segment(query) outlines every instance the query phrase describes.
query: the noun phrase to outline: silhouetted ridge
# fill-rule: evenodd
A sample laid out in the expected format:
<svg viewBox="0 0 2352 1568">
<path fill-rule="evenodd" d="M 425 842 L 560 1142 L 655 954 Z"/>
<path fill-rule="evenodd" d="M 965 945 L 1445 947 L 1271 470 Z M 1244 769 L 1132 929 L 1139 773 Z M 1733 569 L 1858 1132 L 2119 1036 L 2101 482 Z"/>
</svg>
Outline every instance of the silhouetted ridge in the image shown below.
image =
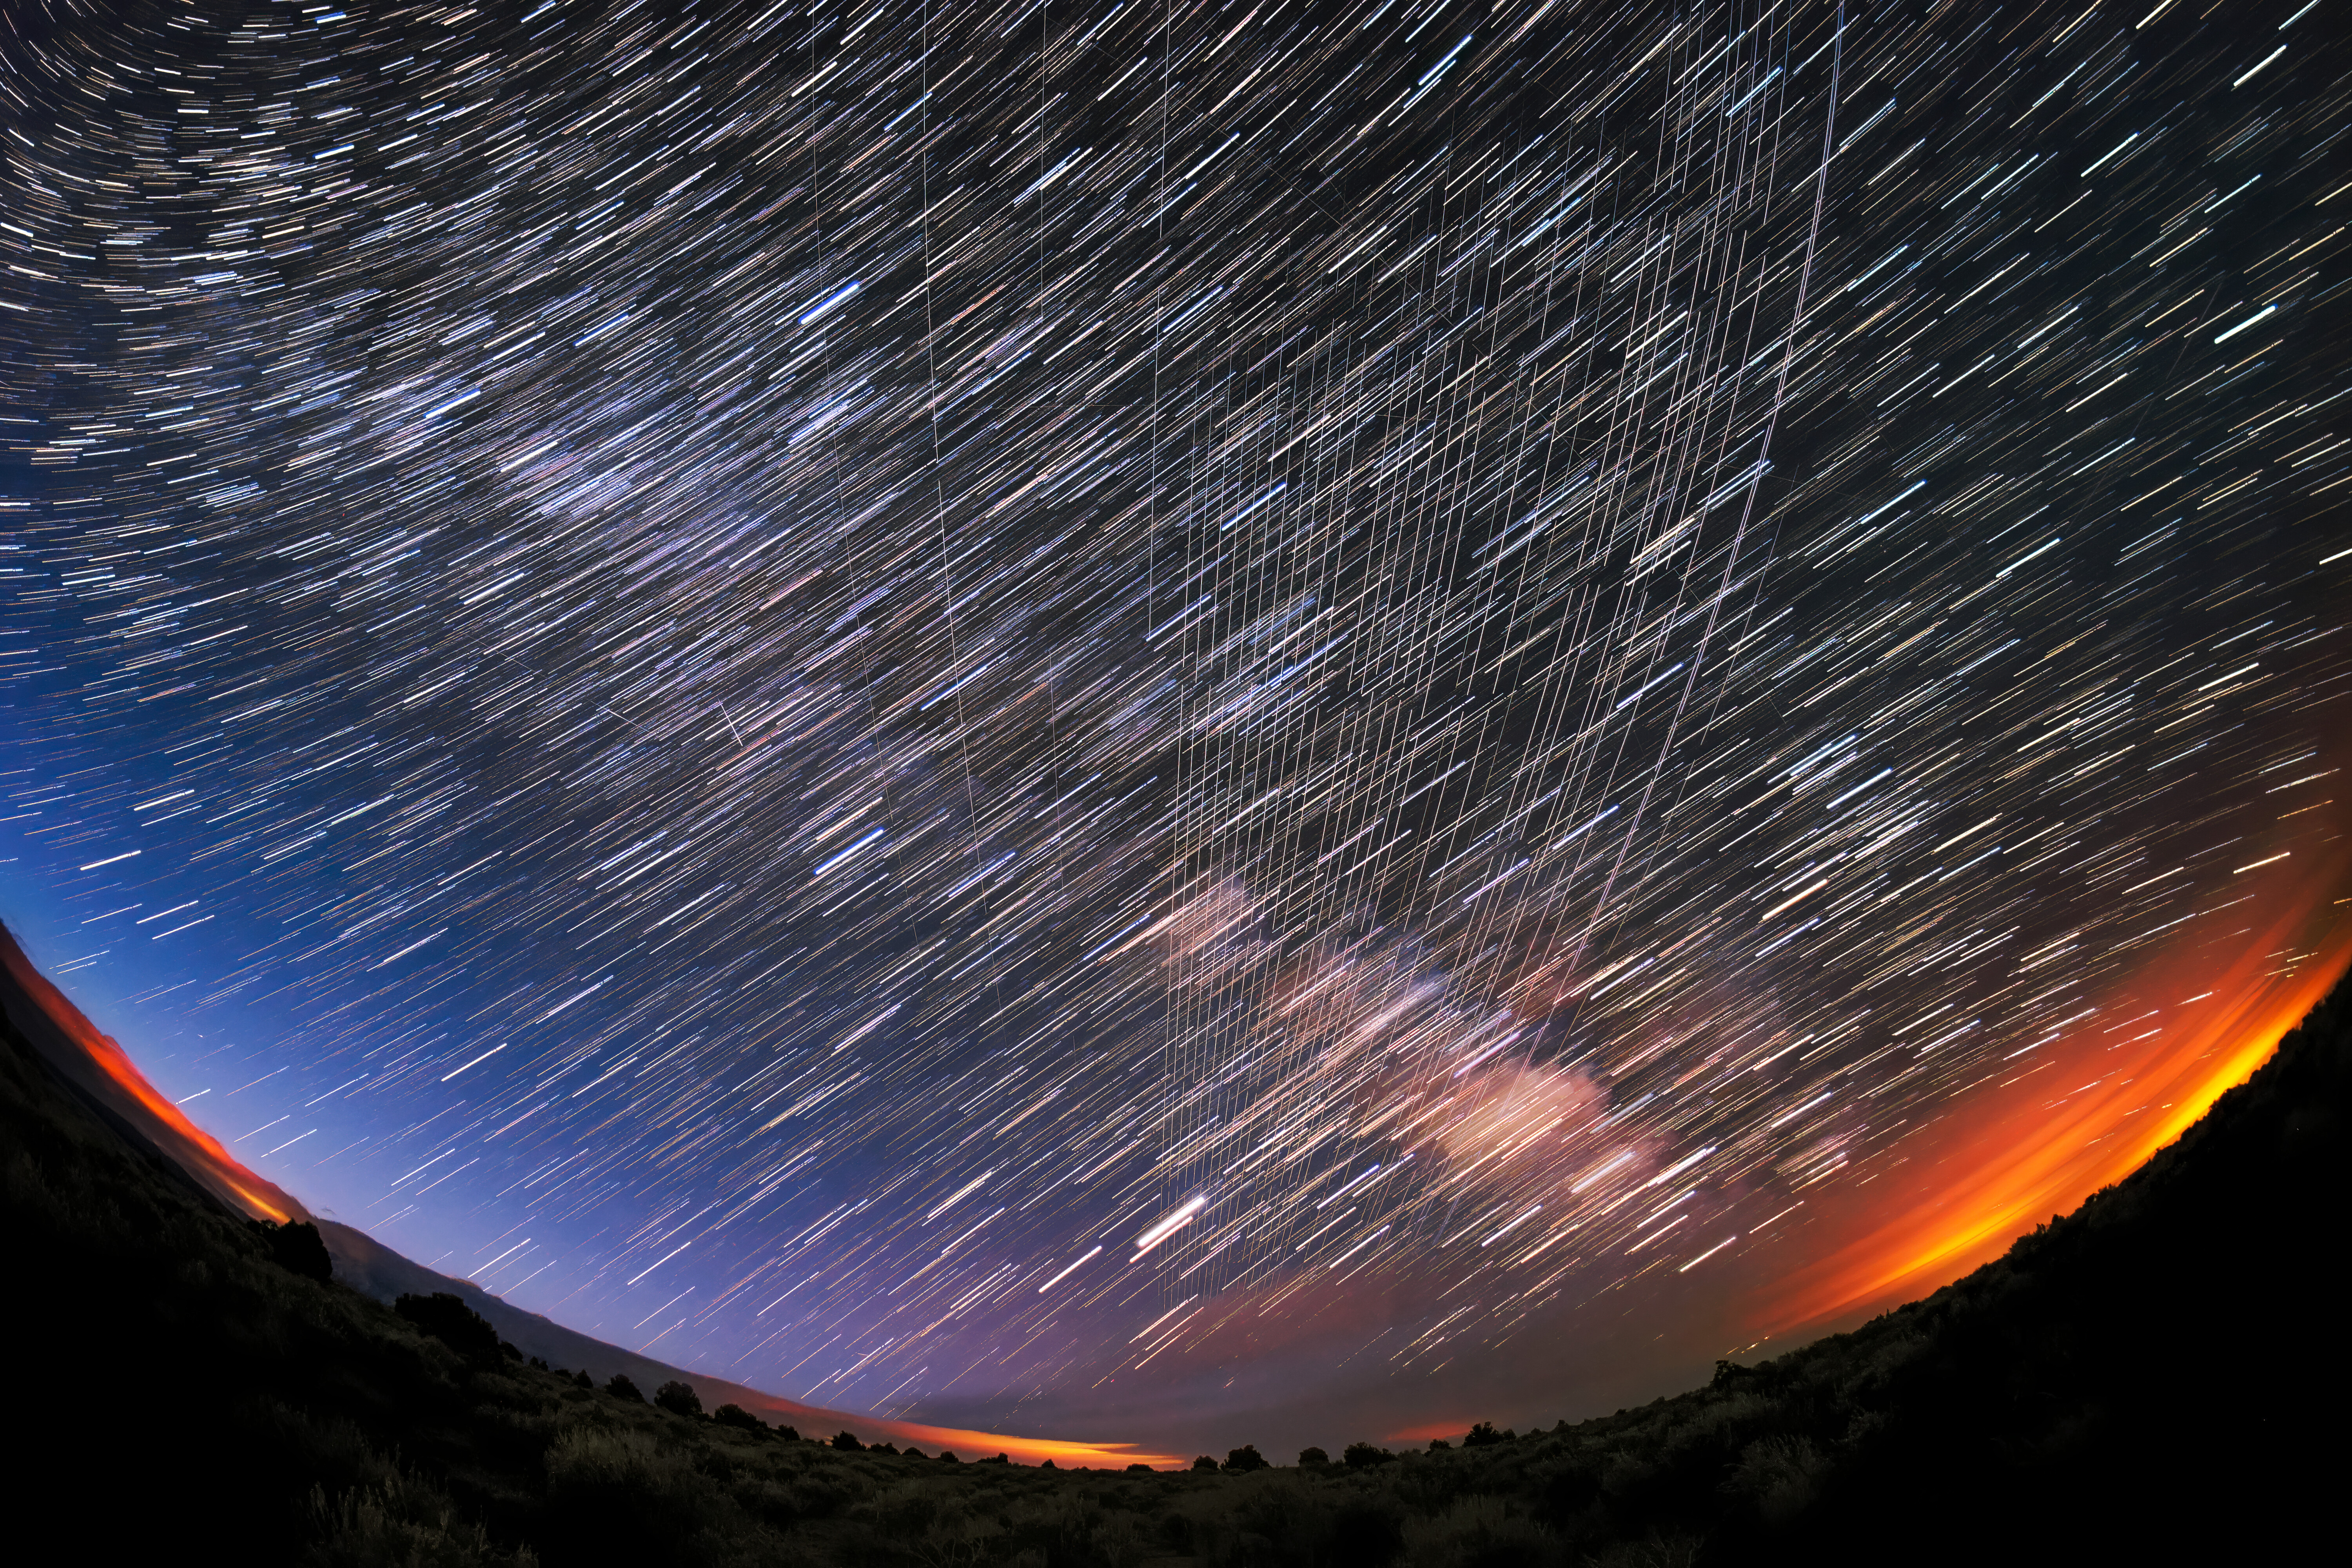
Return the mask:
<svg viewBox="0 0 2352 1568">
<path fill-rule="evenodd" d="M 2352 1002 L 2340 985 L 2255 1075 L 2143 1170 L 1927 1300 L 1754 1367 L 1721 1363 L 1707 1387 L 1580 1425 L 1519 1436 L 1480 1422 L 1451 1446 L 1398 1455 L 1362 1440 L 1276 1468 L 1248 1443 L 1184 1471 L 1139 1474 L 953 1462 L 842 1435 L 806 1442 L 730 1400 L 705 1416 L 709 1381 L 588 1374 L 511 1343 L 496 1299 L 445 1280 L 332 1224 L 250 1225 L 61 1082 L 12 1024 L 0 1043 L 6 1221 L 37 1288 L 10 1293 L 20 1364 L 21 1494 L 102 1532 L 111 1560 L 227 1552 L 252 1563 L 1038 1564 L 1467 1564 L 2261 1560 L 2314 1529 L 2336 1483 L 2332 1450 L 2308 1435 L 2344 1392 L 2335 1296 L 2317 1282 L 2341 1222 L 2344 1111 L 2352 1072 Z M 330 1249 L 338 1276 L 375 1290 L 406 1280 L 394 1309 L 320 1272 Z M 125 1448 L 162 1444 L 168 1457 L 126 1463 Z"/>
</svg>

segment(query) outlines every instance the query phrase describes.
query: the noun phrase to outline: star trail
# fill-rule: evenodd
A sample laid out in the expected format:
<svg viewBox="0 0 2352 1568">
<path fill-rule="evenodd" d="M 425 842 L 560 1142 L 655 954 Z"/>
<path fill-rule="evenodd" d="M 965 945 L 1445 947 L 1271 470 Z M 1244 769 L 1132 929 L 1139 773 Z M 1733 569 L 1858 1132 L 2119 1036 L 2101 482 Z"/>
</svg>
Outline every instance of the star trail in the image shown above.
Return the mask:
<svg viewBox="0 0 2352 1568">
<path fill-rule="evenodd" d="M 2341 968 L 2352 427 L 2347 46 L 2324 5 L 1617 5 L 1564 0 L 394 5 L 41 3 L 0 16 L 4 800 L 12 922 L 188 1112 L 257 1169 L 419 1258 L 621 1343 L 816 1403 L 913 1419 L 1124 1421 L 1151 1388 L 1221 1389 L 1262 1360 L 1299 1390 L 1353 1381 L 1408 1416 L 1438 1374 L 1573 1342 L 1587 1316 L 1797 1279 L 1996 1095 L 2094 1146 L 2210 1098 L 2221 1036 Z"/>
</svg>

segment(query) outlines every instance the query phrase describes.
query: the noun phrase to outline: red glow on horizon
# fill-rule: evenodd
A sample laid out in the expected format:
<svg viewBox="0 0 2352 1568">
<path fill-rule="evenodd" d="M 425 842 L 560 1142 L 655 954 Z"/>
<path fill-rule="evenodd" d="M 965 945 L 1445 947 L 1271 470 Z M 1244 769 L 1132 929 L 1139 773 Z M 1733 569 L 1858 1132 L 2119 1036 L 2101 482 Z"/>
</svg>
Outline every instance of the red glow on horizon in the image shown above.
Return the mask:
<svg viewBox="0 0 2352 1568">
<path fill-rule="evenodd" d="M 100 1079 L 82 1086 L 115 1102 L 115 1110 L 137 1125 L 196 1180 L 253 1217 L 280 1223 L 310 1217 L 308 1210 L 274 1184 L 251 1171 L 156 1089 L 113 1038 L 100 1032 L 30 961 L 5 927 L 0 927 L 0 963 L 32 1004 Z M 80 1079 L 74 1061 L 53 1061 L 53 1066 Z"/>
<path fill-rule="evenodd" d="M 282 1223 L 312 1217 L 304 1205 L 248 1168 L 157 1090 L 113 1038 L 104 1034 L 34 965 L 5 926 L 0 926 L 0 965 L 76 1057 L 61 1061 L 45 1050 L 55 1067 L 102 1098 L 200 1184 L 254 1217 Z M 876 1435 L 873 1440 L 950 1448 L 977 1459 L 1003 1453 L 1017 1462 L 1120 1468 L 1136 1462 L 1165 1467 L 1184 1463 L 1181 1457 L 1150 1452 L 1127 1444 L 1024 1437 L 851 1415 L 761 1394 L 759 1408 L 810 1428 L 824 1424 Z"/>
<path fill-rule="evenodd" d="M 1014 1462 L 1036 1465 L 1051 1459 L 1058 1468 L 1093 1468 L 1120 1469 L 1137 1462 L 1160 1468 L 1180 1468 L 1190 1462 L 1181 1456 L 1151 1452 L 1134 1444 L 1029 1437 L 847 1415 L 760 1393 L 750 1406 L 773 1420 L 793 1426 L 805 1437 L 824 1439 L 843 1427 L 854 1431 L 869 1445 L 882 1441 L 952 1451 L 966 1460 L 992 1458 L 1000 1452 Z"/>
<path fill-rule="evenodd" d="M 1853 1239 L 1768 1288 L 1756 1327 L 1776 1336 L 1925 1295 L 1998 1257 L 2019 1237 L 2129 1174 L 2192 1125 L 2227 1090 L 2244 1081 L 2352 965 L 2352 923 L 2338 919 L 2315 941 L 2309 935 L 2344 886 L 2347 858 L 2340 852 L 2333 863 L 2295 888 L 2263 887 L 2262 901 L 2281 910 L 2246 933 L 2219 970 L 2184 936 L 2144 968 L 2126 989 L 2163 997 L 2162 1027 L 2143 1040 L 2115 1047 L 2101 1037 L 2114 1006 L 2047 1047 L 2059 1065 L 1975 1093 L 1948 1119 L 1947 1131 L 1914 1156 L 1923 1174 L 1858 1192 L 1843 1208 L 1832 1198 L 1822 1223 Z M 2274 968 L 2299 938 L 2318 950 L 2285 975 Z"/>
<path fill-rule="evenodd" d="M 2229 1089 L 2244 1080 L 2352 964 L 2352 903 L 2331 900 L 2352 886 L 2352 847 L 2340 841 L 2331 859 L 2248 879 L 2264 916 L 2228 942 L 2182 933 L 2101 996 L 2102 1012 L 2017 1062 L 2018 1073 L 1958 1093 L 1936 1124 L 1910 1134 L 1875 1181 L 1811 1198 L 1822 1250 L 1763 1282 L 1745 1304 L 1719 1296 L 1714 1309 L 1748 1317 L 1748 1333 L 1818 1332 L 1931 1291 L 1999 1256 L 2019 1236 L 2127 1175 L 2193 1124 Z M 58 1068 L 134 1125 L 210 1190 L 251 1215 L 280 1221 L 310 1217 L 300 1203 L 246 1166 L 161 1094 L 123 1051 L 36 969 L 2 927 L 0 963 L 27 1000 L 54 1032 L 35 1042 Z M 1230 1301 L 1204 1317 L 1186 1353 L 1255 1358 L 1412 1310 L 1409 1282 L 1362 1280 L 1326 1292 L 1319 1276 Z M 1027 1437 L 840 1413 L 762 1394 L 740 1402 L 814 1438 L 847 1427 L 866 1440 L 1066 1468 L 1182 1467 L 1186 1458 L 1127 1443 Z M 1553 1122 L 1552 1096 L 1535 1094 L 1536 1116 L 1508 1099 L 1485 1142 L 1514 1146 L 1526 1129 Z M 1386 1434 L 1391 1443 L 1460 1438 L 1467 1421 L 1423 1418 Z M 2159 1027 L 2114 1039 L 2129 998 Z"/>
<path fill-rule="evenodd" d="M 1384 1434 L 1383 1440 L 1391 1442 L 1423 1442 L 1433 1439 L 1457 1440 L 1470 1430 L 1472 1423 L 1466 1420 L 1454 1419 L 1424 1422 Z"/>
<path fill-rule="evenodd" d="M 1124 1468 L 1128 1464 L 1141 1463 L 1159 1468 L 1181 1467 L 1188 1462 L 1181 1456 L 1156 1454 L 1132 1445 L 1018 1437 L 960 1429 L 894 1422 L 867 1424 L 882 1426 L 897 1436 L 897 1440 L 958 1451 L 962 1457 L 992 1457 L 992 1452 L 1003 1452 L 1014 1461 L 1035 1464 L 1050 1459 L 1062 1468 Z"/>
</svg>

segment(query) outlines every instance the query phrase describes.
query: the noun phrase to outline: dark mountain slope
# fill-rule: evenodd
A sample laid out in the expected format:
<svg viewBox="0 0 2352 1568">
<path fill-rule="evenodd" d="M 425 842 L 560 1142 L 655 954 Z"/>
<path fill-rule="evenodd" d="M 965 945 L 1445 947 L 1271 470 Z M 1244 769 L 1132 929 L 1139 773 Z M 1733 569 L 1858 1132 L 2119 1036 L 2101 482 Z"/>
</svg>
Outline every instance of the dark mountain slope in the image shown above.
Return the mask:
<svg viewBox="0 0 2352 1568">
<path fill-rule="evenodd" d="M 114 1041 L 99 1031 L 32 963 L 5 926 L 0 926 L 0 1015 L 69 1095 L 126 1142 L 182 1182 L 233 1211 L 272 1219 L 310 1219 L 299 1202 L 247 1168 L 152 1087 Z"/>
<path fill-rule="evenodd" d="M 743 1384 L 677 1367 L 601 1341 L 512 1305 L 467 1280 L 445 1276 L 419 1265 L 357 1228 L 321 1219 L 318 1226 L 332 1261 L 335 1279 L 388 1306 L 403 1294 L 429 1295 L 440 1291 L 458 1296 L 525 1356 L 591 1373 L 600 1384 L 617 1372 L 648 1392 L 670 1381 L 682 1381 L 693 1386 L 707 1409 L 731 1403 L 777 1423 L 831 1432 L 846 1423 L 870 1433 L 883 1425 L 789 1401 Z"/>
<path fill-rule="evenodd" d="M 1430 1453 L 1244 1473 L 1125 1476 L 846 1452 L 614 1397 L 488 1350 L 462 1353 L 355 1289 L 294 1273 L 220 1196 L 63 1085 L 13 1025 L 0 1033 L 0 1203 L 18 1260 L 6 1298 L 16 1439 L 11 1493 L 47 1534 L 110 1561 L 150 1561 L 169 1552 L 334 1563 L 1018 1563 L 1041 1568 L 1129 1568 L 1136 1564 L 1469 1564 L 2257 1560 L 2331 1531 L 2342 1447 L 2333 1429 L 2345 1384 L 2329 1261 L 2339 1229 L 2352 1005 L 2339 988 L 2256 1075 L 2145 1170 L 1935 1297 L 1752 1369 L 1725 1368 L 1710 1387 L 1571 1427 Z M 446 1282 L 390 1254 L 352 1258 L 339 1266 L 380 1290 Z"/>
<path fill-rule="evenodd" d="M 677 1378 L 694 1384 L 707 1405 L 733 1403 L 797 1419 L 826 1419 L 832 1413 L 790 1404 L 741 1384 L 689 1372 L 603 1342 L 514 1306 L 468 1280 L 445 1276 L 416 1263 L 357 1228 L 323 1219 L 318 1225 L 333 1264 L 335 1280 L 388 1306 L 403 1294 L 429 1295 L 439 1291 L 457 1295 L 526 1355 L 594 1373 L 601 1380 L 620 1372 L 647 1389 Z"/>
<path fill-rule="evenodd" d="M 1822 1489 L 1817 1532 L 1825 1543 L 1898 1539 L 1933 1520 L 1950 1559 L 1972 1540 L 1990 1554 L 2029 1541 L 2055 1553 L 2071 1543 L 2086 1559 L 2136 1547 L 2155 1561 L 2228 1560 L 2308 1545 L 2343 1487 L 2346 1300 L 2338 1268 L 2347 1194 L 2346 1107 L 2352 1104 L 2352 992 L 2340 983 L 2264 1067 L 2136 1174 L 2014 1245 L 2006 1258 L 1853 1337 L 1885 1363 L 1882 1427 Z"/>
<path fill-rule="evenodd" d="M 2016 1243 L 2006 1256 L 1924 1300 L 1751 1369 L 1723 1364 L 1708 1389 L 1485 1451 L 1457 1486 L 1521 1499 L 1528 1513 L 1574 1539 L 1630 1539 L 1649 1527 L 1688 1543 L 1706 1542 L 1708 1562 L 2224 1562 L 2258 1560 L 2334 1534 L 2346 1447 L 2336 1428 L 2348 1383 L 2339 1342 L 2347 1313 L 2334 1271 L 2347 1194 L 2346 1108 L 2352 1103 L 2352 987 L 2340 984 L 2256 1073 L 2137 1173 Z"/>
<path fill-rule="evenodd" d="M 603 1342 L 505 1302 L 470 1282 L 428 1270 L 356 1228 L 313 1216 L 299 1201 L 250 1170 L 161 1095 L 123 1052 L 36 969 L 4 925 L 0 926 L 0 1016 L 61 1091 L 167 1181 L 217 1212 L 242 1217 L 315 1222 L 330 1258 L 333 1279 L 388 1306 L 403 1294 L 458 1296 L 524 1356 L 593 1373 L 600 1381 L 618 1373 L 647 1391 L 674 1381 L 690 1384 L 707 1407 L 733 1404 L 774 1423 L 832 1432 L 850 1426 L 867 1437 L 1007 1449 L 1030 1458 L 1086 1454 L 1104 1458 L 1123 1449 L 876 1420 L 809 1406 L 718 1377 L 686 1371 Z"/>
</svg>

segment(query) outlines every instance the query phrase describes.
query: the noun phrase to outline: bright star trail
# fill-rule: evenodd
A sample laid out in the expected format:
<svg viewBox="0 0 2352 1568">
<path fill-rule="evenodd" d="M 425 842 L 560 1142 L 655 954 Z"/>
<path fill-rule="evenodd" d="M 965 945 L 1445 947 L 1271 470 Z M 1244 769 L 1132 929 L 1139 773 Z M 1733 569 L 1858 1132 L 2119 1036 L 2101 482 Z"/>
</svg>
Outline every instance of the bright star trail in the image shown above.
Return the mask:
<svg viewBox="0 0 2352 1568">
<path fill-rule="evenodd" d="M 1709 1302 L 1674 1364 L 1942 1280 L 2107 1179 L 2227 1085 L 2214 1075 L 2343 965 L 2352 412 L 2352 101 L 2341 21 L 2324 5 L 1613 5 L 1548 0 L 1234 4 L 311 5 L 45 1 L 0 16 L 5 778 L 10 923 L 174 1100 L 257 1171 L 433 1265 L 630 1347 L 843 1410 L 1144 1437 L 1228 1402 L 1346 1395 L 1399 1420 L 1453 1414 L 1450 1378 L 1549 1416 L 1588 1325 Z"/>
</svg>

